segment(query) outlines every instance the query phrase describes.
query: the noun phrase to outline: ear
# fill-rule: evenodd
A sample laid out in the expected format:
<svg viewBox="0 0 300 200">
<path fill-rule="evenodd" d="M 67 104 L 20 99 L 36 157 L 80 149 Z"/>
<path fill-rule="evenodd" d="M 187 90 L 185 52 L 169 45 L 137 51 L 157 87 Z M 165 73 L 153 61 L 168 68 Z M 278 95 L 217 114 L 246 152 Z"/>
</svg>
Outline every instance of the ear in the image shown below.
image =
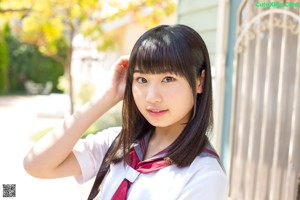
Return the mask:
<svg viewBox="0 0 300 200">
<path fill-rule="evenodd" d="M 200 94 L 203 92 L 205 77 L 205 70 L 202 70 L 200 76 L 198 76 L 197 81 L 197 93 Z"/>
</svg>

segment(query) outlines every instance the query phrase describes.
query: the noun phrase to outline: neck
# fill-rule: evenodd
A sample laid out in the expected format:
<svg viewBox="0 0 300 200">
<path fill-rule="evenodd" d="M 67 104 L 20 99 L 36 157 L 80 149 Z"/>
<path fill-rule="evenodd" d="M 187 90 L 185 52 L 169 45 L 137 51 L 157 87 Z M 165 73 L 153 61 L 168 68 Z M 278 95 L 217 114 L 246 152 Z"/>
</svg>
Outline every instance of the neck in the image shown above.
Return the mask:
<svg viewBox="0 0 300 200">
<path fill-rule="evenodd" d="M 160 143 L 170 143 L 167 145 L 169 145 L 174 142 L 179 135 L 180 135 L 183 130 L 185 126 L 186 125 L 178 125 L 178 126 L 170 128 L 168 127 L 169 128 L 160 127 L 156 127 L 153 134 L 151 139 L 152 141 L 156 141 Z"/>
<path fill-rule="evenodd" d="M 180 125 L 180 126 L 169 128 L 156 127 L 150 139 L 145 157 L 145 159 L 152 157 L 152 156 L 168 147 L 168 146 L 172 144 L 181 133 L 185 126 L 186 125 Z"/>
</svg>

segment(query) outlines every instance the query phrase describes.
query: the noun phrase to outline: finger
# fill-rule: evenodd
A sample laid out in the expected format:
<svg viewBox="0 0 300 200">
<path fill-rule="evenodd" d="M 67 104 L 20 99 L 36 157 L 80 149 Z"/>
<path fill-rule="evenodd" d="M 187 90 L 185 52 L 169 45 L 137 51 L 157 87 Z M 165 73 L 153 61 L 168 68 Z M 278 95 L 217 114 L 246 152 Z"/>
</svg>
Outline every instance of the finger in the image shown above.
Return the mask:
<svg viewBox="0 0 300 200">
<path fill-rule="evenodd" d="M 126 69 L 127 68 L 127 64 L 121 64 L 121 66 L 120 64 L 121 68 Z"/>
<path fill-rule="evenodd" d="M 129 59 L 129 55 L 125 56 L 122 56 L 121 59 L 120 66 L 123 68 L 127 68 L 128 66 Z"/>
<path fill-rule="evenodd" d="M 126 67 L 128 65 L 129 59 L 129 55 L 124 55 L 126 56 L 121 56 L 120 60 L 121 58 L 121 64 L 125 65 Z"/>
</svg>

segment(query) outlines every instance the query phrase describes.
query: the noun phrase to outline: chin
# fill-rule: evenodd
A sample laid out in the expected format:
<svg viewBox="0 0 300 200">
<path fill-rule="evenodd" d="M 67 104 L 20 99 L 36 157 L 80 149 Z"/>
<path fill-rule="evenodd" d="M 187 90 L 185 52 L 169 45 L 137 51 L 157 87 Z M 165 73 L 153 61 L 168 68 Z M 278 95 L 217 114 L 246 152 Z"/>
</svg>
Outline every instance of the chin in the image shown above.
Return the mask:
<svg viewBox="0 0 300 200">
<path fill-rule="evenodd" d="M 149 121 L 148 121 L 152 126 L 162 128 L 168 127 L 170 125 L 160 122 L 155 122 L 151 121 L 153 122 Z"/>
</svg>

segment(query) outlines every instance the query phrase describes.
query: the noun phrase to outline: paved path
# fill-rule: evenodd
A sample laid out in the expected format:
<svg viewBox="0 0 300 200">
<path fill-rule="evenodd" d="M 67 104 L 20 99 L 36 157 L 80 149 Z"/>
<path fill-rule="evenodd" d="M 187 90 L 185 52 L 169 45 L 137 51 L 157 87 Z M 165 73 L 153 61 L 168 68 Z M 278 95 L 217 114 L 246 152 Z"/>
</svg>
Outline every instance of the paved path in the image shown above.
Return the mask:
<svg viewBox="0 0 300 200">
<path fill-rule="evenodd" d="M 86 199 L 87 193 L 91 183 L 81 186 L 77 184 L 73 178 L 68 178 L 49 180 L 36 179 L 27 174 L 23 168 L 23 157 L 29 150 L 33 144 L 32 135 L 42 129 L 53 127 L 63 120 L 62 113 L 66 102 L 57 96 L 9 96 L 7 97 L 0 97 L 0 171 L 0 184 L 16 184 L 16 199 L 19 200 L 51 200 L 63 200 L 67 199 L 78 200 Z M 0 199 L 7 199 L 2 197 L 2 185 L 0 189 L 1 193 Z"/>
</svg>

